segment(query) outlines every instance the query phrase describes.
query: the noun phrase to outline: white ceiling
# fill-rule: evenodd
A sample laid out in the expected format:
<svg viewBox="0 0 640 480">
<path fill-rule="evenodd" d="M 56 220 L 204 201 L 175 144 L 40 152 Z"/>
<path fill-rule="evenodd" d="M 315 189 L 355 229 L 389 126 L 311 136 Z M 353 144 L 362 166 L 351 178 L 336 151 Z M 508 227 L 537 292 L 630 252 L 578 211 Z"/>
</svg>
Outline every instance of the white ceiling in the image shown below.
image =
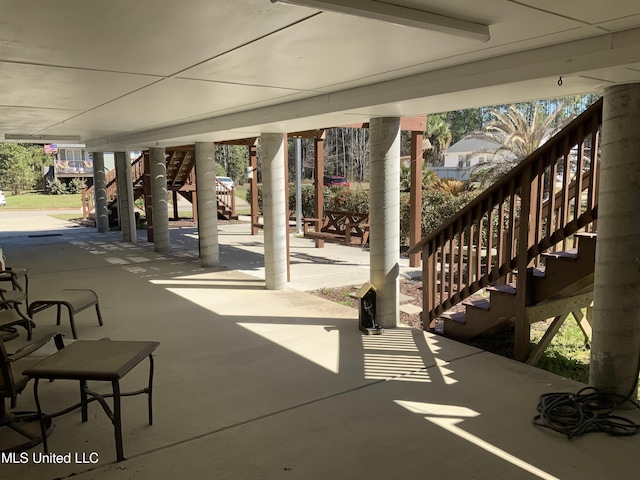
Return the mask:
<svg viewBox="0 0 640 480">
<path fill-rule="evenodd" d="M 564 0 L 391 0 L 387 2 L 490 25 L 491 40 L 485 42 L 300 7 L 272 3 L 268 0 L 55 0 L 0 0 L 0 142 L 8 135 L 41 137 L 53 141 L 61 136 L 77 135 L 95 151 L 250 137 L 265 132 L 287 132 L 367 121 L 372 116 L 425 114 L 467 107 L 599 91 L 616 82 L 640 82 L 640 1 Z"/>
</svg>

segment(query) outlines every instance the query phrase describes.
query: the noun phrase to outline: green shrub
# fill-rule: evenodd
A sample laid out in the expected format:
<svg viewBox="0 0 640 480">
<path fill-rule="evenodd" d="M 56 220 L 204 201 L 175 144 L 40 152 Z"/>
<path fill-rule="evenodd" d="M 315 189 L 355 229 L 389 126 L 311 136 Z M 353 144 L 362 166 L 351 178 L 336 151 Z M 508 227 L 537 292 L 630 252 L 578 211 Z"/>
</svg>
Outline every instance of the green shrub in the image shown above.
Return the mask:
<svg viewBox="0 0 640 480">
<path fill-rule="evenodd" d="M 423 191 L 422 205 L 421 238 L 436 230 L 441 224 L 454 215 L 470 202 L 479 193 L 475 191 L 464 191 L 456 195 L 434 188 L 430 188 Z M 407 244 L 409 239 L 410 215 L 409 193 L 401 193 L 400 206 L 400 235 L 402 244 Z"/>
<path fill-rule="evenodd" d="M 54 180 L 47 180 L 46 187 L 46 192 L 51 195 L 62 195 L 67 193 L 67 190 L 65 186 L 58 178 Z"/>
<path fill-rule="evenodd" d="M 81 178 L 73 178 L 67 187 L 67 193 L 73 194 L 80 193 L 81 193 L 84 188 L 86 188 L 86 184 L 85 179 Z"/>
<path fill-rule="evenodd" d="M 369 196 L 368 192 L 351 190 L 346 188 L 324 187 L 324 199 L 323 210 L 334 210 L 351 211 L 361 213 L 365 213 L 369 211 Z M 301 189 L 302 211 L 302 217 L 311 218 L 315 216 L 315 189 L 313 185 L 303 185 Z M 290 212 L 295 212 L 296 204 L 296 193 L 295 184 L 291 183 L 289 186 L 289 208 Z M 261 215 L 263 212 L 263 196 L 262 185 L 258 185 L 258 210 Z M 250 204 L 251 200 L 251 192 L 249 188 L 246 194 L 246 199 Z"/>
<path fill-rule="evenodd" d="M 423 191 L 421 233 L 421 238 L 432 232 L 471 201 L 479 193 L 475 191 L 463 191 L 456 195 L 434 188 L 429 188 Z M 346 188 L 324 187 L 324 210 L 349 211 L 361 213 L 369 213 L 369 191 L 357 191 Z M 400 231 L 401 243 L 408 244 L 410 219 L 409 212 L 410 193 L 401 193 L 400 204 Z M 315 201 L 315 190 L 313 185 L 302 185 L 302 216 L 308 218 L 315 217 L 314 209 Z M 289 184 L 289 208 L 291 212 L 295 212 L 296 195 L 295 184 Z M 262 203 L 262 185 L 258 185 L 258 205 L 259 213 L 263 214 Z M 250 189 L 246 196 L 247 201 L 251 201 Z"/>
</svg>

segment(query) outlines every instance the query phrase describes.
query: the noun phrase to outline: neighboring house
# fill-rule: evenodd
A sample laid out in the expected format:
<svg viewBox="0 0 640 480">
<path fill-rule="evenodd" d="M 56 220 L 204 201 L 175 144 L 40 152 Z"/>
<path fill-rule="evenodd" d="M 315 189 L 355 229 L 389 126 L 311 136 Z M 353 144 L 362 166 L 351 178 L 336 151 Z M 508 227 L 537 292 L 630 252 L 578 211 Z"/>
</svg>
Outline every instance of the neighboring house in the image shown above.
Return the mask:
<svg viewBox="0 0 640 480">
<path fill-rule="evenodd" d="M 93 161 L 90 153 L 86 151 L 83 144 L 59 144 L 57 145 L 45 145 L 45 153 L 50 153 L 54 155 L 54 164 L 45 175 L 45 177 L 52 180 L 56 179 L 63 183 L 67 184 L 74 178 L 83 178 L 88 186 L 93 185 Z M 105 153 L 104 158 L 106 170 L 109 170 L 114 167 L 114 163 L 113 154 Z"/>
<path fill-rule="evenodd" d="M 439 178 L 452 178 L 465 181 L 469 180 L 474 167 L 479 164 L 490 160 L 494 158 L 501 145 L 487 136 L 479 135 L 468 135 L 447 149 L 444 155 L 444 167 L 432 167 Z"/>
<path fill-rule="evenodd" d="M 497 150 L 502 146 L 487 136 L 472 135 L 468 135 L 447 149 L 444 156 L 444 167 L 453 168 L 464 168 L 473 167 L 479 163 L 482 163 L 493 158 Z"/>
<path fill-rule="evenodd" d="M 54 164 L 44 176 L 51 180 L 58 180 L 63 183 L 68 183 L 74 178 L 81 178 L 89 180 L 88 184 L 92 184 L 93 174 L 93 164 L 91 159 L 82 144 L 60 144 L 56 145 L 45 145 L 45 153 L 51 153 L 54 157 Z"/>
</svg>

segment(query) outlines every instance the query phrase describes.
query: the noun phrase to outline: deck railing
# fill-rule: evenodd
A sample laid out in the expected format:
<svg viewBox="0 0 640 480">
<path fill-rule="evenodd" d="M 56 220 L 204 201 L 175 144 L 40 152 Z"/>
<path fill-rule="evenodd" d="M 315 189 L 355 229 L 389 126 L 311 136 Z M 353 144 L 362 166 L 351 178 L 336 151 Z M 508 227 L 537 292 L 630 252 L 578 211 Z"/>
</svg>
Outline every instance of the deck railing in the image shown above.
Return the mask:
<svg viewBox="0 0 640 480">
<path fill-rule="evenodd" d="M 599 100 L 501 179 L 471 202 L 456 215 L 412 248 L 413 252 L 422 251 L 423 263 L 423 326 L 428 329 L 432 320 L 469 296 L 490 284 L 499 284 L 511 280 L 514 271 L 525 272 L 531 266 L 544 264 L 539 254 L 549 250 L 562 249 L 573 246 L 573 234 L 579 231 L 594 231 L 597 214 L 597 200 L 599 133 L 602 121 L 602 100 Z M 527 285 L 531 275 L 517 275 L 516 354 L 528 348 L 528 324 L 524 323 L 524 314 L 527 301 Z"/>
</svg>

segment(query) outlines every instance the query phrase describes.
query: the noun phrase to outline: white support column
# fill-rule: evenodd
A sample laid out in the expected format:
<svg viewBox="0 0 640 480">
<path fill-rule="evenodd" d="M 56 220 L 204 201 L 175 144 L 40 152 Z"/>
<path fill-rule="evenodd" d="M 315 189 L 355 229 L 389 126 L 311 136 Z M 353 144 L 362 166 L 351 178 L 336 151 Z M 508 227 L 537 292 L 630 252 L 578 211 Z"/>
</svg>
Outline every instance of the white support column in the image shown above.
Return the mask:
<svg viewBox="0 0 640 480">
<path fill-rule="evenodd" d="M 150 164 L 152 207 L 152 215 L 154 235 L 154 251 L 159 252 L 168 252 L 170 248 L 168 212 L 168 196 L 166 172 L 166 167 L 165 148 L 150 148 Z"/>
<path fill-rule="evenodd" d="M 118 213 L 122 235 L 123 242 L 137 243 L 137 236 L 134 199 L 131 164 L 129 152 L 115 152 L 115 163 L 117 183 L 118 199 Z"/>
<path fill-rule="evenodd" d="M 92 155 L 93 160 L 95 207 L 95 214 L 97 231 L 100 233 L 105 233 L 109 232 L 109 215 L 106 188 L 106 178 L 103 152 L 93 152 Z"/>
<path fill-rule="evenodd" d="M 284 134 L 273 133 L 261 134 L 261 150 L 263 182 L 264 252 L 266 288 L 270 290 L 280 290 L 286 288 L 287 278 L 286 239 L 286 214 L 287 206 L 285 202 L 284 153 Z"/>
<path fill-rule="evenodd" d="M 370 120 L 370 164 L 371 168 L 370 191 L 370 281 L 377 290 L 376 323 L 384 328 L 395 328 L 399 319 L 399 269 L 400 247 L 400 118 L 391 117 L 389 118 L 374 118 Z"/>
<path fill-rule="evenodd" d="M 598 204 L 598 231 L 594 280 L 593 333 L 590 370 L 590 384 L 603 391 L 637 398 L 638 369 L 640 357 L 640 160 L 640 84 L 610 86 L 605 89 L 602 134 L 602 161 L 600 165 Z"/>
<path fill-rule="evenodd" d="M 199 244 L 199 253 L 202 267 L 213 267 L 220 265 L 218 231 L 217 201 L 216 194 L 216 172 L 214 142 L 200 142 L 195 144 L 195 164 L 197 201 Z"/>
</svg>

